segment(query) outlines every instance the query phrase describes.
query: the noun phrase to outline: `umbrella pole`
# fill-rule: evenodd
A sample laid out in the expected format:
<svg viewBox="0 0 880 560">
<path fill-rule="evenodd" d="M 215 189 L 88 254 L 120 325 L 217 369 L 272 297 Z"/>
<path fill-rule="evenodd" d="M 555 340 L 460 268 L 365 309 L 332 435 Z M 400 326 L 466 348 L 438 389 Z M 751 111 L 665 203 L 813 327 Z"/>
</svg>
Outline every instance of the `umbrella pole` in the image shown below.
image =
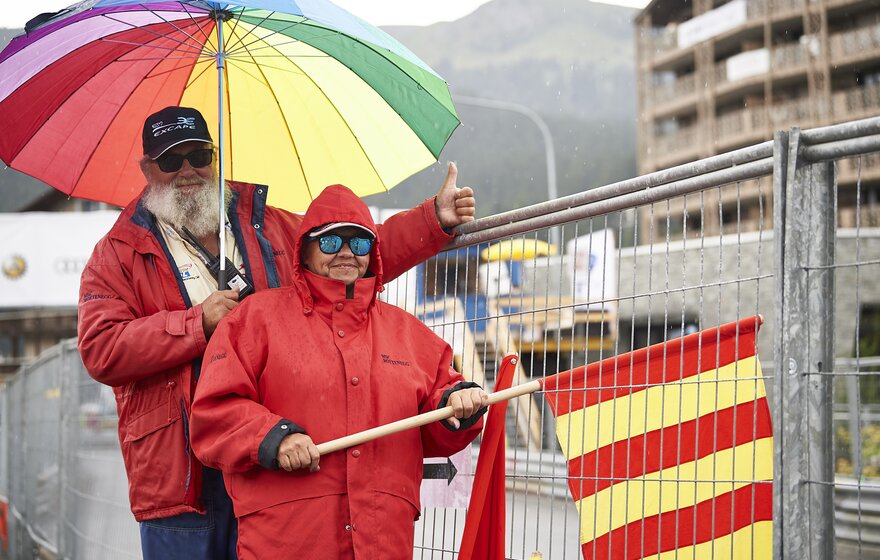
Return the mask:
<svg viewBox="0 0 880 560">
<path fill-rule="evenodd" d="M 218 51 L 216 57 L 216 65 L 218 73 L 218 161 L 219 169 L 218 177 L 219 185 L 219 226 L 218 230 L 219 240 L 219 254 L 218 289 L 227 289 L 226 280 L 225 214 L 226 210 L 225 205 L 224 151 L 223 147 L 224 131 L 223 123 L 224 111 L 224 81 L 225 57 L 222 28 L 223 18 L 221 11 L 215 10 L 215 19 L 217 27 L 218 45 Z"/>
</svg>

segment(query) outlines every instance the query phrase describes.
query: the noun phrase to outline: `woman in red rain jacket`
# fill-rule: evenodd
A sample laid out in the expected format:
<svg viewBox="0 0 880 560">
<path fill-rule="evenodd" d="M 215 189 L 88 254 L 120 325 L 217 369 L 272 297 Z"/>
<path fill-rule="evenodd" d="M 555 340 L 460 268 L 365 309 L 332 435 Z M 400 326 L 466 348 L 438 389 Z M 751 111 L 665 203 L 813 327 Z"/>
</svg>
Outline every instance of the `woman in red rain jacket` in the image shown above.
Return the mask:
<svg viewBox="0 0 880 560">
<path fill-rule="evenodd" d="M 412 559 L 413 523 L 419 514 L 419 491 L 424 457 L 447 456 L 467 447 L 480 430 L 488 396 L 474 383 L 466 382 L 451 368 L 452 352 L 448 345 L 409 313 L 377 300 L 382 287 L 380 239 L 366 205 L 344 186 L 327 187 L 310 205 L 295 245 L 294 286 L 253 294 L 221 322 L 207 347 L 205 368 L 196 391 L 191 425 L 193 450 L 204 464 L 221 470 L 239 521 L 238 558 L 385 559 Z M 385 437 L 319 458 L 315 443 L 323 442 L 452 404 L 456 418 Z"/>
</svg>

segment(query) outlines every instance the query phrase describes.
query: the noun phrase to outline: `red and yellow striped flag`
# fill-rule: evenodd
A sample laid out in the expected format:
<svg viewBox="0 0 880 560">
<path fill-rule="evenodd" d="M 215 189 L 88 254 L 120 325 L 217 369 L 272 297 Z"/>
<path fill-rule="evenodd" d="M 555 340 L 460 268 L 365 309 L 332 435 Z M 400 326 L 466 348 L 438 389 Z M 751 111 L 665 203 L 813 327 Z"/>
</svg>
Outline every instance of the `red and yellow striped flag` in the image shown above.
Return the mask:
<svg viewBox="0 0 880 560">
<path fill-rule="evenodd" d="M 569 486 L 581 519 L 580 539 L 584 558 L 770 558 L 772 553 L 772 504 L 773 450 L 771 421 L 754 340 L 762 319 L 753 317 L 611 358 L 545 379 L 542 387 L 557 420 L 557 434 L 562 451 L 569 461 Z"/>
</svg>

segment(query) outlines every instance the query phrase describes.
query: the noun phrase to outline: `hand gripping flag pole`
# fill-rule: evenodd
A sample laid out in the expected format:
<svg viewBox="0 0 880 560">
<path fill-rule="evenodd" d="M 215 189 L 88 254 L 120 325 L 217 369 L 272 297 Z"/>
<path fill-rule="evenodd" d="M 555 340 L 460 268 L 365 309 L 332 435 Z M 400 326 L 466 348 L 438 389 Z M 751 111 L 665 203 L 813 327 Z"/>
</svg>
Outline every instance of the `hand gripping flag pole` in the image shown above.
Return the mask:
<svg viewBox="0 0 880 560">
<path fill-rule="evenodd" d="M 446 407 L 356 433 L 316 445 L 321 456 L 337 451 L 358 445 L 378 438 L 414 428 L 420 427 L 434 422 L 448 419 L 453 417 L 454 413 L 451 405 Z M 527 394 L 533 393 L 541 389 L 542 380 L 537 380 L 523 384 L 490 394 L 488 400 L 489 405 L 509 400 Z M 504 361 L 511 359 L 509 355 Z"/>
</svg>

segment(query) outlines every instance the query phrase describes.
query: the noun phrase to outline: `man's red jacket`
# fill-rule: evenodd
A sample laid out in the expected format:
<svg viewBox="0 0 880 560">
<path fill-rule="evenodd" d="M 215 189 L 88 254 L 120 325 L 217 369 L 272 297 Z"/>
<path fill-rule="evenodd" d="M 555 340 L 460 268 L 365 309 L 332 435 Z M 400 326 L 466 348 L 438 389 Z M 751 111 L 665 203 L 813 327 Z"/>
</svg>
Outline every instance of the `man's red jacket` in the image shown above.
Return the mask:
<svg viewBox="0 0 880 560">
<path fill-rule="evenodd" d="M 138 521 L 196 511 L 204 513 L 201 501 L 201 465 L 190 450 L 188 427 L 191 404 L 206 345 L 201 305 L 192 305 L 154 219 L 137 198 L 122 213 L 108 234 L 99 241 L 81 277 L 79 302 L 78 345 L 83 362 L 91 377 L 114 388 L 119 418 L 118 431 L 128 478 L 131 509 Z M 233 195 L 228 215 L 247 274 L 257 290 L 291 285 L 294 260 L 294 244 L 302 216 L 266 206 L 267 186 L 229 182 Z M 387 269 L 393 278 L 439 251 L 451 238 L 438 225 L 432 199 L 417 207 L 392 217 L 383 228 L 383 237 L 394 240 L 383 249 Z"/>
</svg>

